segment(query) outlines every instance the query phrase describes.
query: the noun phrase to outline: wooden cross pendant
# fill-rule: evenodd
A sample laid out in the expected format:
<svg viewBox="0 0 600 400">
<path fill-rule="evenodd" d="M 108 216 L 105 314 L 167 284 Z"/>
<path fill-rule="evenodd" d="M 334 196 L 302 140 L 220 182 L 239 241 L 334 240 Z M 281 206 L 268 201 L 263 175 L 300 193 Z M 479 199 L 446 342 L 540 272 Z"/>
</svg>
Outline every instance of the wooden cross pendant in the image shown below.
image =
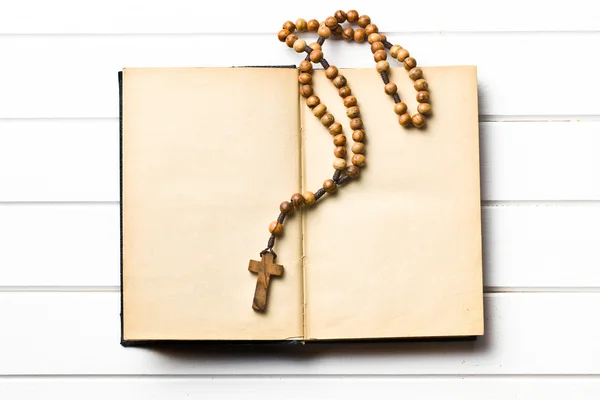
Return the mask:
<svg viewBox="0 0 600 400">
<path fill-rule="evenodd" d="M 271 276 L 281 276 L 283 273 L 283 266 L 278 264 L 273 264 L 274 258 L 273 253 L 267 252 L 262 255 L 261 261 L 250 260 L 248 270 L 258 274 L 254 297 L 252 307 L 255 310 L 261 312 L 265 311 L 267 300 L 267 294 Z"/>
</svg>

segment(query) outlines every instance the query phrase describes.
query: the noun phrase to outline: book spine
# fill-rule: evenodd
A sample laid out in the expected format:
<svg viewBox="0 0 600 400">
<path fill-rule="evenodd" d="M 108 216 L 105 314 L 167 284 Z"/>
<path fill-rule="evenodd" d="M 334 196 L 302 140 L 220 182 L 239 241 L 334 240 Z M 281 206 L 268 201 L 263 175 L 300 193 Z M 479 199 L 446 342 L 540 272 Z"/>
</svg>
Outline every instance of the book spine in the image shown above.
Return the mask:
<svg viewBox="0 0 600 400">
<path fill-rule="evenodd" d="M 306 295 L 307 291 L 306 268 L 306 249 L 304 237 L 306 230 L 306 218 L 305 209 L 302 209 L 300 214 L 301 232 L 301 257 L 302 279 L 302 298 L 303 336 L 306 341 L 308 328 L 307 301 Z M 305 158 L 305 141 L 303 104 L 302 103 L 302 97 L 298 91 L 298 110 L 299 142 L 300 178 L 300 187 L 301 193 L 304 193 L 306 187 Z"/>
</svg>

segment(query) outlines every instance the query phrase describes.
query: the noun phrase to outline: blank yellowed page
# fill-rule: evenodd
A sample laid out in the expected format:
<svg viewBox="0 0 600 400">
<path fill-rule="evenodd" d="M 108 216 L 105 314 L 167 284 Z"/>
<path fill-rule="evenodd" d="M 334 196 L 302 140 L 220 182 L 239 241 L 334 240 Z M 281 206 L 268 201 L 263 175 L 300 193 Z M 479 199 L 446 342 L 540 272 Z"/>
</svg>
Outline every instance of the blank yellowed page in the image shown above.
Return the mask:
<svg viewBox="0 0 600 400">
<path fill-rule="evenodd" d="M 384 94 L 381 77 L 374 68 L 342 70 L 358 100 L 366 130 L 367 165 L 359 179 L 338 190 L 335 195 L 326 195 L 315 208 L 305 213 L 306 339 L 426 337 L 477 335 L 483 334 L 483 317 L 477 86 L 476 67 L 431 67 L 423 69 L 431 90 L 433 113 L 425 130 L 405 129 L 398 124 L 391 97 Z M 303 145 L 305 149 L 304 186 L 315 191 L 332 174 L 333 148 L 331 137 L 306 106 L 302 104 Z M 343 103 L 332 85 L 319 70 L 314 75 L 316 93 L 342 124 L 351 145 L 351 132 Z M 402 68 L 391 71 L 390 79 L 398 84 L 400 97 L 408 103 L 411 114 L 416 112 L 415 89 Z"/>
<path fill-rule="evenodd" d="M 286 267 L 283 276 L 272 278 L 267 313 L 259 314 L 251 308 L 257 275 L 248 271 L 249 259 L 260 260 L 259 253 L 267 245 L 269 223 L 279 215 L 279 203 L 300 189 L 299 118 L 297 69 L 237 68 L 180 68 L 176 69 L 124 69 L 123 105 L 123 256 L 124 338 L 128 340 L 170 339 L 175 340 L 267 340 L 299 337 L 303 334 L 301 236 L 300 218 L 293 217 L 286 221 L 285 236 L 276 244 L 279 255 L 276 261 Z"/>
</svg>

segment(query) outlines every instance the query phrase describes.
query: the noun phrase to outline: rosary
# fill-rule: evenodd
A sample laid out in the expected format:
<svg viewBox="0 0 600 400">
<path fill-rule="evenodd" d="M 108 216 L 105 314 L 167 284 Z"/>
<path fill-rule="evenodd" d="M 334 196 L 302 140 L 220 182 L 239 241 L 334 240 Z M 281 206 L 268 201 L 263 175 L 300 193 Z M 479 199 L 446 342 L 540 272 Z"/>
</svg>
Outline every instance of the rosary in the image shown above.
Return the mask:
<svg viewBox="0 0 600 400">
<path fill-rule="evenodd" d="M 284 266 L 274 263 L 277 256 L 273 249 L 276 237 L 282 234 L 285 217 L 301 206 L 311 206 L 326 194 L 333 192 L 341 185 L 359 176 L 360 168 L 365 167 L 365 133 L 356 97 L 353 95 L 346 79 L 335 66 L 329 64 L 323 56 L 322 46 L 327 38 L 342 38 L 348 41 L 364 42 L 366 38 L 373 53 L 377 71 L 381 75 L 384 85 L 384 92 L 395 100 L 393 110 L 398 116 L 398 123 L 405 128 L 412 124 L 419 129 L 425 125 L 425 116 L 431 113 L 430 97 L 427 82 L 423 77 L 423 71 L 417 67 L 416 61 L 407 50 L 398 45 L 392 45 L 371 21 L 367 15 L 360 16 L 356 10 L 346 12 L 339 10 L 320 24 L 315 18 L 310 20 L 298 19 L 295 24 L 290 21 L 285 22 L 278 34 L 278 39 L 298 53 L 307 52 L 307 57 L 300 63 L 298 79 L 300 86 L 300 93 L 306 100 L 306 104 L 333 137 L 335 159 L 333 165 L 335 171 L 331 179 L 326 179 L 321 187 L 315 192 L 296 193 L 292 195 L 290 200 L 281 203 L 279 217 L 269 225 L 270 237 L 266 248 L 260 252 L 261 261 L 250 260 L 248 270 L 258 275 L 252 308 L 257 311 L 264 312 L 267 304 L 267 294 L 271 276 L 282 276 Z M 346 138 L 341 125 L 313 92 L 312 81 L 312 63 L 320 63 L 327 77 L 337 89 L 343 101 L 350 124 L 353 139 L 351 164 L 347 166 Z M 388 73 L 390 66 L 388 62 L 386 49 L 391 56 L 403 64 L 414 84 L 418 104 L 417 113 L 410 117 L 406 104 L 402 102 L 397 91 L 397 85 L 389 80 Z M 309 45 L 292 32 L 318 32 L 318 40 Z M 342 22 L 358 23 L 358 28 L 342 27 Z"/>
</svg>

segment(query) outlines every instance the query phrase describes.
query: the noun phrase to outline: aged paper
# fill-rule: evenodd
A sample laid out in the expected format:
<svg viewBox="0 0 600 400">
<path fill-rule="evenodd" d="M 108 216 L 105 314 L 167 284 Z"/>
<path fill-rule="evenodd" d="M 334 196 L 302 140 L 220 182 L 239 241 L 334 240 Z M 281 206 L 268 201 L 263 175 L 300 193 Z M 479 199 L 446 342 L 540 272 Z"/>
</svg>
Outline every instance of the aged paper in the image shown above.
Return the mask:
<svg viewBox="0 0 600 400">
<path fill-rule="evenodd" d="M 306 328 L 307 339 L 418 337 L 478 335 L 483 333 L 483 318 L 477 88 L 476 67 L 432 67 L 423 69 L 430 84 L 434 114 L 424 131 L 400 128 L 392 109 L 393 100 L 384 93 L 381 78 L 374 68 L 342 70 L 359 102 L 367 134 L 367 164 L 359 181 L 353 182 L 306 213 L 304 223 Z M 304 164 L 303 186 L 309 190 L 317 190 L 332 173 L 333 147 L 329 133 L 303 104 L 301 111 Z M 331 84 L 319 70 L 314 74 L 315 92 L 343 125 L 348 139 L 351 133 L 342 101 Z M 405 71 L 400 67 L 390 72 L 390 79 L 398 84 L 400 96 L 414 113 L 416 109 L 415 92 Z"/>
<path fill-rule="evenodd" d="M 278 204 L 300 188 L 315 191 L 332 172 L 333 148 L 330 135 L 299 98 L 296 69 L 230 68 L 125 69 L 124 74 L 124 121 L 123 132 L 124 340 L 264 340 L 293 338 L 322 339 L 381 338 L 482 335 L 483 324 L 476 70 L 472 67 L 424 67 L 431 88 L 434 113 L 425 131 L 401 129 L 392 110 L 392 99 L 384 94 L 381 79 L 374 69 L 344 70 L 354 94 L 358 97 L 367 133 L 367 166 L 360 179 L 321 201 L 313 208 L 286 220 L 284 237 L 276 243 L 277 262 L 285 266 L 284 277 L 271 280 L 268 313 L 259 315 L 250 308 L 257 276 L 247 271 L 249 258 L 257 259 L 268 237 L 267 225 L 278 216 Z M 316 93 L 344 126 L 348 139 L 351 135 L 343 104 L 332 84 L 318 71 L 314 76 Z M 411 81 L 400 68 L 390 74 L 412 111 L 416 108 Z"/>
<path fill-rule="evenodd" d="M 123 252 L 124 340 L 171 340 L 253 340 L 284 339 L 302 336 L 301 224 L 298 216 L 286 220 L 285 237 L 277 245 L 277 262 L 286 266 L 283 277 L 273 278 L 269 294 L 268 313 L 259 315 L 251 307 L 257 275 L 248 271 L 249 258 L 260 259 L 259 252 L 267 245 L 269 223 L 278 217 L 280 202 L 299 190 L 300 184 L 298 84 L 296 69 L 253 68 L 223 69 L 178 68 L 174 69 L 124 69 L 123 184 Z"/>
</svg>

